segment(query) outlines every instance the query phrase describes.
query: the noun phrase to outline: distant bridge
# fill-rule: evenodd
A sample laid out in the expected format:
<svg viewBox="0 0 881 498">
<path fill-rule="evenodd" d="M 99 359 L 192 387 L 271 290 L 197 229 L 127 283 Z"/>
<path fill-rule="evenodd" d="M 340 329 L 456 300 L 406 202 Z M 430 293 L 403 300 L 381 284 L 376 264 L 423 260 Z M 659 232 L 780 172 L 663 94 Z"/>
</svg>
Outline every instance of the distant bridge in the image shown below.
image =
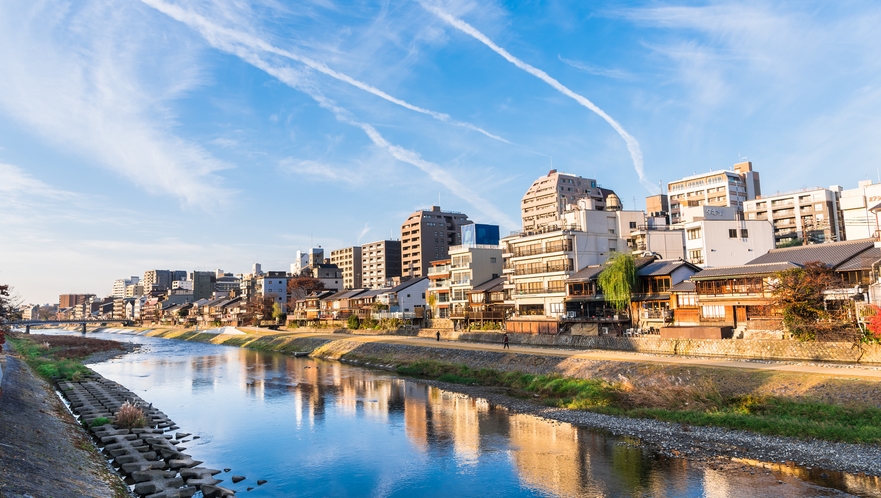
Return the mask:
<svg viewBox="0 0 881 498">
<path fill-rule="evenodd" d="M 102 325 L 110 323 L 119 323 L 125 326 L 129 325 L 133 322 L 129 319 L 89 319 L 85 320 L 23 320 L 11 322 L 8 322 L 7 325 L 18 326 L 25 326 L 25 334 L 30 334 L 30 330 L 31 326 L 62 325 L 77 324 L 82 324 L 82 333 L 86 334 L 86 326 L 89 324 L 95 324 Z"/>
</svg>

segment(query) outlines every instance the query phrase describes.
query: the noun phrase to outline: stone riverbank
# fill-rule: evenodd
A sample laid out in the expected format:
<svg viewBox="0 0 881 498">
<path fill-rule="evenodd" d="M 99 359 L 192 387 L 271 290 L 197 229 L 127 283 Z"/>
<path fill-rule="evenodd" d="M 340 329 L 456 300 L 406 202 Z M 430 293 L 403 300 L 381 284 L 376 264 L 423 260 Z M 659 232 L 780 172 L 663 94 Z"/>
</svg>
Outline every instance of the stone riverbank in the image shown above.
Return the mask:
<svg viewBox="0 0 881 498">
<path fill-rule="evenodd" d="M 651 365 L 637 361 L 600 361 L 582 358 L 518 353 L 513 351 L 435 347 L 434 341 L 421 345 L 400 344 L 357 337 L 336 339 L 333 334 L 305 337 L 287 334 L 242 337 L 170 332 L 155 335 L 285 352 L 307 352 L 310 356 L 394 371 L 398 365 L 427 360 L 466 365 L 470 367 L 539 374 L 555 373 L 574 378 L 599 378 L 615 382 L 624 378 L 632 382 L 672 382 L 682 385 L 698 382 L 709 375 L 715 375 L 722 386 L 765 394 L 800 396 L 861 405 L 881 406 L 881 393 L 878 382 L 855 379 L 811 377 L 801 384 L 799 379 L 810 377 L 799 373 L 761 372 L 751 377 L 754 384 L 735 385 L 749 380 L 734 369 L 681 367 L 673 365 Z M 482 398 L 512 410 L 610 432 L 615 435 L 636 437 L 643 444 L 663 454 L 684 457 L 717 465 L 719 460 L 755 461 L 784 467 L 793 473 L 816 471 L 818 482 L 825 484 L 831 479 L 857 480 L 868 489 L 878 489 L 881 485 L 881 446 L 838 443 L 762 435 L 750 432 L 709 427 L 695 427 L 652 420 L 610 416 L 588 412 L 553 408 L 509 396 L 501 389 L 424 381 L 451 390 Z"/>
</svg>

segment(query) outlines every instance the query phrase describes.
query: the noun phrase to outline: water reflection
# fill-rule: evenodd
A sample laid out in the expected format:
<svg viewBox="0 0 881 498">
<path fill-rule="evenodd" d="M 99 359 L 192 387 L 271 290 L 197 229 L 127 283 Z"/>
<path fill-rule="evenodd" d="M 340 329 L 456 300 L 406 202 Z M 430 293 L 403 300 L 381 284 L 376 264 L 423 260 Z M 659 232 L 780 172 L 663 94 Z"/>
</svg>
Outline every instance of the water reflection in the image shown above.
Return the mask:
<svg viewBox="0 0 881 498">
<path fill-rule="evenodd" d="M 93 367 L 103 375 L 123 384 L 165 411 L 184 430 L 203 436 L 189 443 L 188 453 L 214 468 L 233 467 L 233 472 L 250 478 L 231 488 L 242 490 L 261 477 L 270 481 L 247 496 L 545 496 L 660 497 L 847 496 L 837 490 L 818 486 L 797 475 L 732 472 L 692 467 L 686 460 L 656 458 L 622 439 L 523 414 L 515 414 L 484 401 L 380 372 L 341 364 L 226 347 L 130 336 L 113 336 L 148 346 L 141 352 Z M 866 496 L 879 496 L 877 484 L 864 479 L 848 488 Z"/>
</svg>

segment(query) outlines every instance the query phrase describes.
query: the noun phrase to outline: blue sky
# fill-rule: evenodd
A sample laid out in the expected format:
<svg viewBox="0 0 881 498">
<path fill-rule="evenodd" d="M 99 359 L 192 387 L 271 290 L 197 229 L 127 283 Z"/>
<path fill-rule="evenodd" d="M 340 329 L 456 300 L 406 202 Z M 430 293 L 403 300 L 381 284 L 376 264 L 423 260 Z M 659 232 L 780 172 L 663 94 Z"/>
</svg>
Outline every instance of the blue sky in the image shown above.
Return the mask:
<svg viewBox="0 0 881 498">
<path fill-rule="evenodd" d="M 12 284 L 26 302 L 55 302 L 61 292 L 109 293 L 113 280 L 154 268 L 247 270 L 257 261 L 266 269 L 287 269 L 296 250 L 318 245 L 331 249 L 396 236 L 409 212 L 434 204 L 468 214 L 473 221 L 500 224 L 504 233 L 519 227 L 519 200 L 532 181 L 552 168 L 593 178 L 618 192 L 628 209 L 644 207 L 644 198 L 660 183 L 702 171 L 727 168 L 745 156 L 761 174 L 763 192 L 839 184 L 852 189 L 860 179 L 877 178 L 881 152 L 881 5 L 876 2 L 534 2 L 450 1 L 334 2 L 133 0 L 11 1 L 0 3 L 0 155 L 0 282 Z"/>
</svg>

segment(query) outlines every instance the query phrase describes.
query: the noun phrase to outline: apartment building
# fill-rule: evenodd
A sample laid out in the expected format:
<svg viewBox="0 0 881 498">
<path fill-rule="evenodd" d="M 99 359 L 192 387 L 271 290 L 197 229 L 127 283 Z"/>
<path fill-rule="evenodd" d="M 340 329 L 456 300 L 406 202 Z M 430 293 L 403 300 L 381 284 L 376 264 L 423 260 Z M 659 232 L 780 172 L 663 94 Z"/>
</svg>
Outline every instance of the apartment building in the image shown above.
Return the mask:
<svg viewBox="0 0 881 498">
<path fill-rule="evenodd" d="M 469 308 L 469 292 L 479 285 L 500 277 L 503 270 L 502 248 L 497 245 L 461 245 L 450 248 L 450 317 L 454 319 L 464 319 Z"/>
<path fill-rule="evenodd" d="M 285 311 L 288 297 L 287 286 L 288 277 L 286 271 L 270 271 L 257 275 L 254 279 L 254 291 L 256 295 L 263 297 L 272 297 L 275 302 L 279 304 L 283 312 Z"/>
<path fill-rule="evenodd" d="M 773 224 L 775 241 L 778 245 L 794 239 L 800 239 L 810 244 L 844 240 L 843 220 L 839 203 L 842 188 L 838 186 L 827 188 L 815 187 L 759 197 L 744 204 L 744 211 L 746 220 L 767 220 Z"/>
<path fill-rule="evenodd" d="M 548 229 L 562 229 L 561 216 L 568 205 L 575 205 L 580 199 L 590 199 L 594 209 L 601 210 L 605 209 L 605 200 L 613 191 L 599 187 L 595 180 L 568 173 L 562 173 L 552 168 L 547 175 L 539 178 L 533 182 L 521 200 L 521 208 L 522 226 L 524 231 L 538 231 Z"/>
<path fill-rule="evenodd" d="M 694 220 L 683 225 L 686 254 L 685 260 L 700 268 L 705 268 L 742 265 L 768 252 L 776 247 L 773 226 L 765 220 L 719 219 L 706 218 Z M 705 208 L 710 212 L 716 208 Z"/>
<path fill-rule="evenodd" d="M 428 273 L 429 285 L 427 291 L 427 300 L 432 310 L 432 318 L 449 318 L 450 298 L 450 281 L 452 261 L 451 259 L 440 260 L 432 261 Z"/>
<path fill-rule="evenodd" d="M 206 271 L 194 271 L 189 274 L 189 278 L 193 283 L 193 300 L 197 301 L 201 299 L 211 299 L 215 290 L 216 276 L 216 272 Z M 145 292 L 147 289 L 146 284 L 145 286 Z M 169 281 L 169 289 L 171 284 Z"/>
<path fill-rule="evenodd" d="M 561 221 L 568 229 L 536 232 L 526 231 L 503 238 L 500 243 L 503 249 L 504 267 L 503 271 L 508 280 L 505 287 L 510 294 L 506 305 L 513 307 L 519 317 L 541 317 L 547 319 L 558 319 L 564 312 L 564 299 L 566 295 L 566 279 L 585 266 L 601 264 L 615 252 L 628 250 L 630 242 L 630 232 L 644 222 L 644 213 L 640 211 L 622 211 L 616 195 L 612 193 L 606 199 L 607 210 L 600 211 L 591 208 L 596 204 L 589 199 L 581 199 L 562 214 Z"/>
<path fill-rule="evenodd" d="M 344 289 L 356 289 L 362 287 L 362 250 L 361 246 L 353 246 L 345 248 L 331 251 L 331 263 L 337 265 L 342 272 L 343 284 Z"/>
<path fill-rule="evenodd" d="M 400 275 L 406 277 L 417 277 L 426 276 L 431 261 L 448 258 L 449 247 L 462 244 L 461 238 L 460 227 L 472 223 L 464 213 L 450 211 L 442 211 L 440 206 L 432 206 L 430 210 L 420 210 L 411 214 L 401 226 L 401 271 Z"/>
<path fill-rule="evenodd" d="M 146 293 L 156 290 L 166 290 L 171 288 L 173 280 L 187 280 L 187 272 L 182 270 L 147 270 L 144 274 L 144 279 L 140 282 L 144 287 Z"/>
<path fill-rule="evenodd" d="M 879 211 L 881 211 L 881 183 L 874 183 L 870 180 L 858 182 L 858 187 L 854 189 L 842 190 L 840 198 L 840 206 L 842 214 L 845 236 L 845 240 L 855 240 L 869 238 L 877 238 L 881 229 L 879 222 Z"/>
<path fill-rule="evenodd" d="M 683 215 L 683 207 L 713 206 L 718 207 L 733 207 L 742 213 L 744 204 L 748 200 L 754 199 L 761 194 L 759 174 L 752 170 L 752 162 L 742 162 L 733 165 L 732 170 L 720 170 L 694 175 L 669 183 L 667 187 L 667 194 L 670 211 L 670 220 L 672 224 L 677 224 L 692 220 Z"/>
<path fill-rule="evenodd" d="M 386 285 L 388 279 L 401 276 L 401 251 L 402 243 L 398 240 L 382 240 L 362 245 L 361 250 L 362 286 L 366 288 L 380 288 Z"/>
<path fill-rule="evenodd" d="M 59 308 L 62 309 L 70 308 L 74 306 L 79 305 L 87 301 L 89 298 L 94 297 L 94 294 L 65 294 L 59 296 Z"/>
<path fill-rule="evenodd" d="M 241 277 L 233 274 L 225 272 L 218 268 L 215 273 L 215 284 L 214 289 L 217 293 L 228 296 L 233 295 L 238 295 L 240 289 Z M 173 289 L 177 283 L 177 287 L 180 288 L 180 281 L 176 281 L 171 284 Z"/>
<path fill-rule="evenodd" d="M 111 295 L 116 298 L 121 298 L 125 297 L 126 291 L 126 287 L 131 285 L 135 285 L 139 284 L 140 278 L 137 276 L 132 276 L 127 279 L 118 279 L 114 281 Z"/>
</svg>

